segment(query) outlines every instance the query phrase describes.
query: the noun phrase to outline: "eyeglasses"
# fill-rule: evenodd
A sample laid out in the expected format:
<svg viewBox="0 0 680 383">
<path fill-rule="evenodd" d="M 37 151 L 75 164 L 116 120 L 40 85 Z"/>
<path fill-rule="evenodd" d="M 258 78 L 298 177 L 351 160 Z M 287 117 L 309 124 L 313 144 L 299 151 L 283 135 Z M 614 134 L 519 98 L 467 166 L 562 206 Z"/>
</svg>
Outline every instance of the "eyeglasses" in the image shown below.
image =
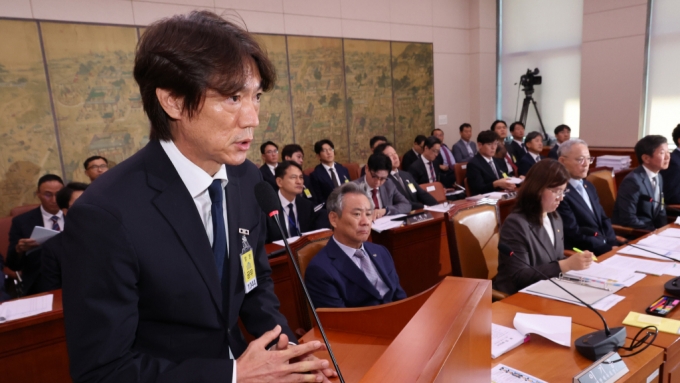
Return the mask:
<svg viewBox="0 0 680 383">
<path fill-rule="evenodd" d="M 564 198 L 569 192 L 569 190 L 553 189 L 547 189 L 552 192 L 555 197 L 559 199 L 560 198 Z"/>
<path fill-rule="evenodd" d="M 371 177 L 375 179 L 380 182 L 386 181 L 389 178 L 385 177 L 381 177 L 377 176 L 374 172 L 370 172 Z"/>
<path fill-rule="evenodd" d="M 321 150 L 322 153 L 333 153 L 334 151 L 334 149 L 332 148 L 326 148 Z"/>
<path fill-rule="evenodd" d="M 286 177 L 293 181 L 302 180 L 304 180 L 304 176 L 303 175 L 297 176 L 299 175 L 291 175 L 291 176 Z"/>
<path fill-rule="evenodd" d="M 594 157 L 579 157 L 575 159 L 578 163 L 582 165 L 587 161 L 589 165 L 592 165 L 594 163 L 595 159 Z"/>
<path fill-rule="evenodd" d="M 104 170 L 108 169 L 108 165 L 107 164 L 104 164 L 100 165 L 92 165 L 87 168 L 89 170 Z"/>
<path fill-rule="evenodd" d="M 265 153 L 266 155 L 277 154 L 279 153 L 278 150 L 267 150 L 269 151 L 265 151 Z"/>
</svg>

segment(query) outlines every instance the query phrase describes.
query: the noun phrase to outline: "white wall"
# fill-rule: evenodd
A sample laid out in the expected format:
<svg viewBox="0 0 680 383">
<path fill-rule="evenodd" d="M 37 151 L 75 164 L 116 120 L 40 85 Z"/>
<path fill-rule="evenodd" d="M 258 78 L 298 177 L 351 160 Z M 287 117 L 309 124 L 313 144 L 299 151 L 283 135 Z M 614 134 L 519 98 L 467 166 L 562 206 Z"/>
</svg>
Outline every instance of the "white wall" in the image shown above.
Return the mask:
<svg viewBox="0 0 680 383">
<path fill-rule="evenodd" d="M 398 41 L 433 42 L 435 89 L 435 124 L 446 132 L 446 140 L 450 145 L 458 139 L 458 126 L 463 122 L 471 122 L 475 131 L 487 127 L 494 118 L 495 102 L 495 54 L 496 0 L 238 0 L 0 0 L 0 17 L 103 23 L 143 26 L 163 17 L 186 12 L 199 8 L 212 10 L 220 14 L 233 14 L 234 9 L 243 18 L 250 31 L 260 33 L 356 38 Z M 438 115 L 447 115 L 447 125 L 438 126 Z"/>
</svg>

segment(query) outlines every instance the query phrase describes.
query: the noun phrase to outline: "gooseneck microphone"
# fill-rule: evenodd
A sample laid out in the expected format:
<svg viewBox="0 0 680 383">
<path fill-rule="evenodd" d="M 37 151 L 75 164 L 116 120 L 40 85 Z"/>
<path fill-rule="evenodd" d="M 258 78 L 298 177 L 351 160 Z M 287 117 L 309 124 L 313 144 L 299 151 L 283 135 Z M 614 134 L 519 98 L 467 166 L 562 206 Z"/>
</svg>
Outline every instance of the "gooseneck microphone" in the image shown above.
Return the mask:
<svg viewBox="0 0 680 383">
<path fill-rule="evenodd" d="M 498 247 L 501 253 L 505 253 L 512 258 L 517 259 L 577 300 L 598 315 L 604 325 L 604 329 L 582 336 L 575 341 L 575 347 L 580 354 L 589 359 L 595 361 L 599 359 L 610 352 L 615 351 L 624 346 L 626 338 L 626 331 L 625 327 L 617 327 L 610 330 L 603 316 L 590 305 L 554 281 L 549 277 L 521 258 L 513 257 L 514 253 L 506 244 L 499 243 Z"/>
<path fill-rule="evenodd" d="M 271 185 L 264 180 L 255 185 L 254 191 L 256 200 L 261 208 L 269 217 L 274 219 L 281 235 L 290 260 L 295 268 L 296 273 L 304 292 L 304 294 L 313 314 L 315 320 L 323 339 L 339 379 L 341 383 L 345 383 L 339 367 L 333 353 L 325 332 L 317 314 L 316 309 L 312 301 L 301 274 L 298 263 L 296 261 L 289 246 L 286 235 L 281 225 L 279 217 L 279 199 Z"/>
</svg>

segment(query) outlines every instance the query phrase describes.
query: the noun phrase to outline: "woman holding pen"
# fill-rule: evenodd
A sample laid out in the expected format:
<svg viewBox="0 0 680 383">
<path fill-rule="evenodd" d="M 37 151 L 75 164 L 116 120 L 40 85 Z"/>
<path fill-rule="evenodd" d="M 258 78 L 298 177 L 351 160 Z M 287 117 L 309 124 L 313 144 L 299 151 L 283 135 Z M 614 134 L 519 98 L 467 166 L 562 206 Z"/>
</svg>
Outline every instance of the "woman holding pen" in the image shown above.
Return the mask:
<svg viewBox="0 0 680 383">
<path fill-rule="evenodd" d="M 578 253 L 566 258 L 564 254 L 564 236 L 561 218 L 555 211 L 564 197 L 566 186 L 570 175 L 562 164 L 551 159 L 544 159 L 531 167 L 522 186 L 518 191 L 516 207 L 501 226 L 499 244 L 507 246 L 505 251 L 499 250 L 499 262 L 498 273 L 493 282 L 493 289 L 512 294 L 542 279 L 556 277 L 571 270 L 580 270 L 587 269 L 593 261 L 594 255 L 589 251 Z M 534 270 L 520 260 L 515 258 L 520 258 L 533 266 Z M 512 256 L 506 252 L 508 248 L 512 252 Z"/>
</svg>

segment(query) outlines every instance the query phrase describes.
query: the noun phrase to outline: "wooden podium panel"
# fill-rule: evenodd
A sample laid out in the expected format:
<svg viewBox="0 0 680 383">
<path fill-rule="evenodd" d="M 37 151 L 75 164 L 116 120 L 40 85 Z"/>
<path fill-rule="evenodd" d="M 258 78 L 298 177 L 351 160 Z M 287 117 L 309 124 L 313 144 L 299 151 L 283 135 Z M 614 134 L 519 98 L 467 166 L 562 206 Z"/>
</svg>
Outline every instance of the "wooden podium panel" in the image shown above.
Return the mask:
<svg viewBox="0 0 680 383">
<path fill-rule="evenodd" d="M 593 362 L 580 355 L 574 347 L 574 341 L 584 335 L 597 330 L 572 322 L 571 344 L 569 348 L 557 344 L 547 339 L 537 335 L 532 335 L 530 341 L 492 360 L 492 367 L 502 363 L 548 382 L 571 382 L 573 377 L 592 364 Z M 651 346 L 648 349 L 637 355 L 623 360 L 630 371 L 616 382 L 644 383 L 659 382 L 659 376 L 648 382 L 647 377 L 653 376 L 663 363 L 663 348 Z M 507 327 L 514 328 L 513 321 L 516 313 L 540 314 L 537 312 L 517 307 L 501 301 L 492 304 L 493 323 Z M 572 321 L 576 320 L 575 316 Z"/>
<path fill-rule="evenodd" d="M 49 293 L 54 295 L 52 311 L 34 316 L 0 324 L 0 381 L 15 383 L 27 383 L 44 382 L 61 383 L 72 382 L 69 373 L 69 363 L 65 339 L 61 289 Z"/>
<path fill-rule="evenodd" d="M 446 277 L 440 284 L 421 294 L 390 304 L 372 307 L 348 309 L 321 309 L 317 311 L 326 331 L 346 382 L 446 382 L 457 381 L 489 383 L 490 378 L 491 294 L 491 281 Z M 316 327 L 303 337 L 301 341 L 322 340 Z M 329 358 L 327 352 L 319 352 L 318 357 Z"/>
</svg>

